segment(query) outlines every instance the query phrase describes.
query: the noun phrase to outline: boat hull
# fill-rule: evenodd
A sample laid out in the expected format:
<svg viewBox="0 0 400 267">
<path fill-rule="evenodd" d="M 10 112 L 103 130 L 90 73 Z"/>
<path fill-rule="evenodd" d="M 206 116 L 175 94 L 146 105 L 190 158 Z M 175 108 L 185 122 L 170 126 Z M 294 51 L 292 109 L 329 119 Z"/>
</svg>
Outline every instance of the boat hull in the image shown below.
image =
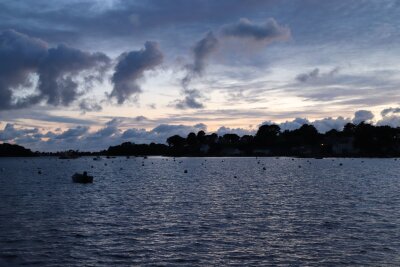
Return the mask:
<svg viewBox="0 0 400 267">
<path fill-rule="evenodd" d="M 75 183 L 93 183 L 93 176 L 85 176 L 78 174 L 74 174 L 72 177 L 72 181 Z"/>
</svg>

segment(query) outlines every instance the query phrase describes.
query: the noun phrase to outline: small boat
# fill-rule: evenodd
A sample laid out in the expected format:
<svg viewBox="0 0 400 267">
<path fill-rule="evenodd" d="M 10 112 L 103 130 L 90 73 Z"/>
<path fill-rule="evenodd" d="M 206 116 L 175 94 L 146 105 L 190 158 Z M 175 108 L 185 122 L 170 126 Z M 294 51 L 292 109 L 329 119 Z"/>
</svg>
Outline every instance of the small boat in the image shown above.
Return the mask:
<svg viewBox="0 0 400 267">
<path fill-rule="evenodd" d="M 75 173 L 72 177 L 73 182 L 76 183 L 93 183 L 93 176 L 91 176 L 87 175 L 87 172 L 83 172 L 83 174 Z"/>
<path fill-rule="evenodd" d="M 93 158 L 94 161 L 98 161 L 101 160 L 101 157 L 99 156 Z"/>
</svg>

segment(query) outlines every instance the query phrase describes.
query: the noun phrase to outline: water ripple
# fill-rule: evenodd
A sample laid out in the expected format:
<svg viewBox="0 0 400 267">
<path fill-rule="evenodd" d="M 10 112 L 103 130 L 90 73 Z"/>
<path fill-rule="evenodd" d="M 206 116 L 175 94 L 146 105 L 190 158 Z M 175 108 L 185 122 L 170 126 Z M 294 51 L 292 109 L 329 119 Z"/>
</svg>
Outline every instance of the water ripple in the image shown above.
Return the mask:
<svg viewBox="0 0 400 267">
<path fill-rule="evenodd" d="M 4 169 L 0 174 L 0 266 L 129 266 L 133 265 L 154 266 L 347 266 L 400 266 L 400 179 L 398 162 L 388 159 L 341 159 L 343 166 L 329 159 L 252 158 L 187 158 L 176 161 L 160 157 L 151 157 L 145 160 L 141 158 L 119 158 L 95 162 L 89 157 L 70 161 L 53 158 L 14 159 L 8 158 L 0 159 L 0 168 Z M 72 184 L 71 174 L 85 170 L 94 175 L 96 181 L 90 185 Z M 34 171 L 41 167 L 42 175 Z"/>
</svg>

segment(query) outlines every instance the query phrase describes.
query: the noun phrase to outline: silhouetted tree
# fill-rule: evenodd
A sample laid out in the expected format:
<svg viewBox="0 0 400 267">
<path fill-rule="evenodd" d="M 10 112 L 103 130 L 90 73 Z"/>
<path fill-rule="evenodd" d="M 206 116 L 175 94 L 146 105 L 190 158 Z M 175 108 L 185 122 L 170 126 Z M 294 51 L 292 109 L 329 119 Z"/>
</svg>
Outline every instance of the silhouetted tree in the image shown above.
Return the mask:
<svg viewBox="0 0 400 267">
<path fill-rule="evenodd" d="M 240 138 L 237 134 L 224 134 L 223 137 L 223 142 L 227 144 L 234 144 L 239 143 L 237 142 L 241 139 Z"/>
<path fill-rule="evenodd" d="M 195 133 L 191 132 L 192 133 L 189 133 L 186 139 L 186 143 L 190 146 L 194 146 L 197 145 L 197 137 Z"/>
<path fill-rule="evenodd" d="M 186 141 L 186 139 L 178 135 L 174 135 L 174 136 L 169 137 L 167 140 L 168 145 L 174 147 L 180 147 L 184 145 Z"/>
<path fill-rule="evenodd" d="M 280 133 L 280 127 L 277 125 L 273 124 L 271 125 L 264 125 L 260 126 L 256 134 L 255 139 L 257 145 L 264 146 L 272 146 L 276 143 L 278 136 Z"/>
</svg>

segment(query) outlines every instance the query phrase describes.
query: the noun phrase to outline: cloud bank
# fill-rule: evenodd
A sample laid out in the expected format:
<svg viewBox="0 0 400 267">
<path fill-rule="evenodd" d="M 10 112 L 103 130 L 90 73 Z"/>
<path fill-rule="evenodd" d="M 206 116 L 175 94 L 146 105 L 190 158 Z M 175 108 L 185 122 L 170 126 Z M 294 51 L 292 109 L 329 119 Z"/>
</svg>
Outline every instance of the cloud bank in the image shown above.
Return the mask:
<svg viewBox="0 0 400 267">
<path fill-rule="evenodd" d="M 14 109 L 28 107 L 44 101 L 48 104 L 55 106 L 68 106 L 86 92 L 80 89 L 79 82 L 76 78 L 80 75 L 83 76 L 85 81 L 100 80 L 110 63 L 110 59 L 104 53 L 90 53 L 61 44 L 53 48 L 49 48 L 48 44 L 42 40 L 23 34 L 13 30 L 6 30 L 0 33 L 0 110 Z M 33 92 L 26 93 L 26 88 L 32 88 Z M 36 76 L 37 78 L 37 84 L 33 83 Z"/>
<path fill-rule="evenodd" d="M 115 67 L 115 71 L 111 79 L 114 86 L 112 91 L 109 97 L 117 99 L 118 104 L 122 104 L 133 96 L 137 97 L 142 91 L 138 83 L 138 79 L 143 78 L 144 72 L 153 69 L 162 63 L 164 57 L 159 47 L 158 43 L 147 41 L 144 49 L 136 51 L 127 52 L 120 55 L 117 65 Z"/>
</svg>

